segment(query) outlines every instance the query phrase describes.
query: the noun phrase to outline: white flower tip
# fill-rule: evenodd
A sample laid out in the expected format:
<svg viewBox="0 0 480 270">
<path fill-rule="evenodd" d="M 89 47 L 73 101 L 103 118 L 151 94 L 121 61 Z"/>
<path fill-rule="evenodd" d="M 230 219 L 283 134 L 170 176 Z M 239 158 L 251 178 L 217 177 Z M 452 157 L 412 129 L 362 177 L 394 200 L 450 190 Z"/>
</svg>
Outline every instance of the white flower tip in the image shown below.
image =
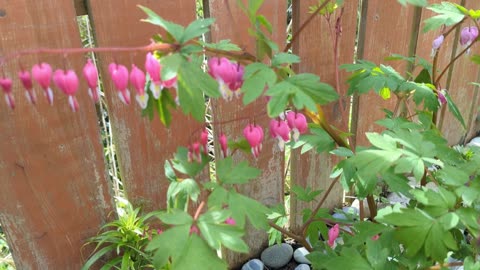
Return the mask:
<svg viewBox="0 0 480 270">
<path fill-rule="evenodd" d="M 47 99 L 49 104 L 53 106 L 53 92 L 51 88 L 49 87 L 44 93 Z"/>
<path fill-rule="evenodd" d="M 79 105 L 77 100 L 74 96 L 70 95 L 68 98 L 69 104 L 73 112 L 74 112 L 78 111 L 79 107 Z"/>
<path fill-rule="evenodd" d="M 5 94 L 5 99 L 8 106 L 13 110 L 15 108 L 15 104 L 13 95 L 10 94 L 10 93 L 6 93 L 8 94 Z"/>
<path fill-rule="evenodd" d="M 25 91 L 25 95 L 30 104 L 31 104 L 35 105 L 37 100 L 36 94 L 34 90 L 32 88 L 31 90 L 27 90 Z"/>
<path fill-rule="evenodd" d="M 160 85 L 154 84 L 156 83 L 151 82 L 150 86 L 150 90 L 152 93 L 154 98 L 158 100 L 160 98 L 160 94 L 162 89 L 162 86 Z"/>
<path fill-rule="evenodd" d="M 136 94 L 136 100 L 138 104 L 139 104 L 142 109 L 145 109 L 147 106 L 148 102 L 148 98 L 149 98 L 148 94 L 144 93 L 146 94 L 140 95 Z"/>
</svg>

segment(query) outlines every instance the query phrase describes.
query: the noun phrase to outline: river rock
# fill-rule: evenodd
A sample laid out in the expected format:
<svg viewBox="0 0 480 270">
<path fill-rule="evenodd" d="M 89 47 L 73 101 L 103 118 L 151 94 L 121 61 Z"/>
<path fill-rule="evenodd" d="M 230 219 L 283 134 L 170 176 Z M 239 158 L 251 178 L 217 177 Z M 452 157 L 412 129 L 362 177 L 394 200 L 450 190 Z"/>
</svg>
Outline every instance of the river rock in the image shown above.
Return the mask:
<svg viewBox="0 0 480 270">
<path fill-rule="evenodd" d="M 291 259 L 293 255 L 293 249 L 289 244 L 284 243 L 280 244 L 274 245 L 265 249 L 261 254 L 261 259 L 265 265 L 271 268 L 279 268 L 285 266 Z"/>
<path fill-rule="evenodd" d="M 310 266 L 307 264 L 300 264 L 293 270 L 310 270 Z"/>
<path fill-rule="evenodd" d="M 297 249 L 296 249 L 293 256 L 294 256 L 295 261 L 301 264 L 311 264 L 311 263 L 305 256 L 309 254 L 309 252 L 305 247 L 301 247 Z"/>
<path fill-rule="evenodd" d="M 253 259 L 249 261 L 242 266 L 241 270 L 263 270 L 264 268 L 264 263 L 258 259 Z"/>
</svg>

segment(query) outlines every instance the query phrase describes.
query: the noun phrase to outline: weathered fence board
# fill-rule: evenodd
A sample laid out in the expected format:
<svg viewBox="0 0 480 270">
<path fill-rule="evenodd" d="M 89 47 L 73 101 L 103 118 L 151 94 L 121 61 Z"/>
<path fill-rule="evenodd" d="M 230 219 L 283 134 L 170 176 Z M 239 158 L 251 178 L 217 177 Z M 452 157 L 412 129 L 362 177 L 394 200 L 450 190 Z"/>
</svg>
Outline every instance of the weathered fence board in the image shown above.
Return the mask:
<svg viewBox="0 0 480 270">
<path fill-rule="evenodd" d="M 91 250 L 82 248 L 88 238 L 96 234 L 100 226 L 105 223 L 114 208 L 105 175 L 104 161 L 95 108 L 87 94 L 86 85 L 82 83 L 77 97 L 80 104 L 80 111 L 74 114 L 68 105 L 67 96 L 54 88 L 54 106 L 49 106 L 39 87 L 35 86 L 38 102 L 37 106 L 30 105 L 25 97 L 23 88 L 17 78 L 17 73 L 21 66 L 30 69 L 33 64 L 42 61 L 50 63 L 54 69 L 66 67 L 80 71 L 84 61 L 81 55 L 67 57 L 39 55 L 26 57 L 9 62 L 4 71 L 7 76 L 14 79 L 14 94 L 17 104 L 15 111 L 11 111 L 3 101 L 0 107 L 0 182 L 2 189 L 0 199 L 0 222 L 6 233 L 18 269 L 79 269 Z M 1 45 L 2 55 L 15 52 L 22 49 L 29 49 L 41 47 L 60 48 L 81 46 L 73 2 L 57 0 L 18 0 L 4 2 L 2 8 L 6 15 L 0 19 Z"/>
<path fill-rule="evenodd" d="M 361 19 L 364 26 L 360 30 L 358 44 L 358 59 L 364 59 L 378 64 L 384 62 L 384 58 L 394 53 L 405 55 L 409 55 L 409 42 L 412 35 L 412 24 L 414 17 L 414 8 L 410 6 L 402 7 L 397 1 L 371 0 L 363 0 L 364 9 L 368 12 Z M 355 144 L 360 146 L 369 144 L 365 136 L 365 132 L 372 132 L 381 130 L 380 126 L 376 125 L 375 121 L 383 119 L 385 115 L 383 108 L 393 110 L 397 101 L 393 95 L 389 100 L 384 100 L 377 94 L 372 93 L 360 96 L 354 104 L 354 109 L 352 117 L 352 132 L 356 135 Z M 396 62 L 392 62 L 391 65 L 402 74 L 406 72 L 406 63 Z"/>
<path fill-rule="evenodd" d="M 446 88 L 465 120 L 466 128 L 462 127 L 461 123 L 456 120 L 454 116 L 450 112 L 446 112 L 446 108 L 442 110 L 442 118 L 438 121 L 441 121 L 439 127 L 441 129 L 442 133 L 451 145 L 463 143 L 468 132 L 473 123 L 473 113 L 472 109 L 476 111 L 478 107 L 478 87 L 470 84 L 472 82 L 477 82 L 478 80 L 479 70 L 478 65 L 473 63 L 470 59 L 469 55 L 464 55 L 450 68 L 450 72 L 448 74 Z M 461 3 L 469 8 L 477 9 L 480 8 L 478 1 L 470 0 L 465 0 Z M 458 43 L 454 48 L 453 57 L 457 56 L 466 47 L 459 45 L 458 38 L 454 40 Z M 480 50 L 478 46 L 474 46 L 470 53 L 473 54 L 478 54 Z M 469 26 L 469 24 L 464 24 L 464 27 Z"/>
<path fill-rule="evenodd" d="M 128 199 L 136 206 L 141 206 L 144 212 L 166 207 L 166 193 L 169 183 L 164 174 L 163 168 L 165 160 L 172 158 L 178 146 L 186 146 L 195 140 L 195 134 L 200 135 L 201 124 L 179 112 L 174 113 L 171 127 L 167 130 L 156 116 L 152 122 L 146 117 L 141 117 L 141 109 L 134 99 L 135 92 L 131 88 L 132 102 L 128 107 L 120 101 L 108 74 L 108 66 L 113 60 L 130 68 L 132 63 L 143 69 L 146 53 L 103 54 L 99 55 L 107 101 L 113 129 L 113 133 L 119 159 L 122 178 Z M 195 1 L 188 0 L 174 1 L 164 1 L 90 0 L 88 3 L 98 45 L 106 47 L 111 46 L 123 47 L 148 45 L 153 34 L 162 32 L 161 28 L 139 21 L 147 16 L 136 5 L 142 5 L 147 6 L 166 19 L 176 23 L 186 25 L 195 19 Z"/>
<path fill-rule="evenodd" d="M 318 16 L 305 28 L 304 32 L 294 44 L 293 49 L 301 58 L 302 62 L 298 65 L 298 71 L 318 74 L 323 82 L 326 82 L 336 87 L 336 71 L 334 58 L 335 16 L 331 16 L 330 23 L 324 16 Z M 324 154 L 318 155 L 314 150 L 300 156 L 300 150 L 295 150 L 291 158 L 291 186 L 298 185 L 326 191 L 333 180 L 329 176 L 333 167 L 339 160 L 332 155 Z M 347 1 L 343 10 L 342 23 L 342 33 L 338 45 L 338 64 L 353 62 L 357 19 L 358 1 Z M 345 97 L 341 108 L 338 103 L 323 108 L 329 123 L 343 131 L 348 132 L 348 125 L 350 110 L 350 102 L 349 97 Z M 296 32 L 299 28 L 311 15 L 308 11 L 310 6 L 318 4 L 318 1 L 298 1 L 293 3 L 293 32 Z M 308 207 L 313 208 L 318 201 L 308 204 L 295 200 L 295 194 L 291 194 L 290 226 L 295 229 L 302 225 L 302 210 Z M 340 184 L 337 184 L 328 197 L 323 206 L 331 209 L 341 206 L 343 198 L 343 190 Z M 338 73 L 340 84 L 337 91 L 344 96 L 348 86 L 344 83 L 348 75 L 342 71 Z M 331 24 L 332 33 L 331 34 L 329 24 Z"/>
<path fill-rule="evenodd" d="M 212 103 L 214 123 L 236 119 L 240 119 L 227 124 L 213 125 L 216 132 L 223 131 L 229 138 L 236 139 L 243 137 L 243 128 L 249 123 L 255 122 L 264 128 L 265 136 L 262 152 L 257 160 L 248 156 L 251 165 L 263 169 L 262 175 L 251 183 L 242 187 L 240 191 L 268 205 L 274 205 L 283 202 L 284 155 L 275 144 L 268 131 L 269 119 L 266 114 L 266 101 L 262 100 L 245 107 L 241 107 L 242 101 L 239 99 L 229 102 L 220 101 Z M 229 9 L 225 5 L 225 0 L 210 0 L 210 15 L 216 19 L 216 23 L 212 28 L 212 38 L 214 42 L 223 39 L 228 39 L 251 52 L 254 52 L 254 39 L 248 33 L 249 21 L 236 4 L 236 0 L 229 0 Z M 273 38 L 282 47 L 286 39 L 286 1 L 267 0 L 260 11 L 273 25 Z M 249 257 L 258 253 L 266 244 L 266 233 L 250 229 L 245 239 L 251 250 L 250 254 L 246 255 L 227 253 L 226 257 L 232 266 L 237 265 Z M 241 160 L 247 157 L 240 153 L 233 156 L 237 160 Z"/>
</svg>

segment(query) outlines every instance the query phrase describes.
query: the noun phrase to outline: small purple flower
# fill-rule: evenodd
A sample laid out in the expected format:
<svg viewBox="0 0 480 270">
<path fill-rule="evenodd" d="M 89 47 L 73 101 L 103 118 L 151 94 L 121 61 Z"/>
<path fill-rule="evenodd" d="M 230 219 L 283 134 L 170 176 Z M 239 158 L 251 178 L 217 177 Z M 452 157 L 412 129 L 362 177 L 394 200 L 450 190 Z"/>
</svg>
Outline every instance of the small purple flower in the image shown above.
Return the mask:
<svg viewBox="0 0 480 270">
<path fill-rule="evenodd" d="M 446 96 L 446 90 L 444 89 L 440 90 L 437 91 L 438 100 L 440 104 L 440 106 L 441 106 L 447 103 L 447 100 L 445 94 Z"/>
<path fill-rule="evenodd" d="M 479 34 L 479 32 L 478 28 L 474 26 L 469 26 L 471 27 L 466 27 L 461 30 L 460 39 L 460 44 L 463 46 L 467 47 L 471 45 L 477 38 Z M 467 55 L 469 52 L 468 50 Z"/>
<path fill-rule="evenodd" d="M 433 57 L 441 46 L 444 41 L 444 37 L 445 36 L 441 35 L 434 39 L 434 40 L 432 44 L 432 57 Z"/>
</svg>

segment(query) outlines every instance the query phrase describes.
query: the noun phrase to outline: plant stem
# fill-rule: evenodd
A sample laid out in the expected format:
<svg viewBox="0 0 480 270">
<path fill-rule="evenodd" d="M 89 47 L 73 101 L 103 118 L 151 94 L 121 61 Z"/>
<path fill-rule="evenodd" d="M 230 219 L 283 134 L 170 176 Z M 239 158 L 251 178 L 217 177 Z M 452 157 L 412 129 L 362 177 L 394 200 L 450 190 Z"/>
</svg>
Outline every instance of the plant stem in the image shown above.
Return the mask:
<svg viewBox="0 0 480 270">
<path fill-rule="evenodd" d="M 205 205 L 205 201 L 202 201 L 198 207 L 194 216 L 194 220 L 197 220 L 202 210 Z"/>
<path fill-rule="evenodd" d="M 436 81 L 437 82 L 443 77 L 446 72 L 455 61 L 457 60 L 471 48 L 477 41 L 478 40 L 475 40 L 468 46 L 463 50 L 453 59 L 452 59 L 442 71 L 438 77 Z"/>
<path fill-rule="evenodd" d="M 301 33 L 306 27 L 315 17 L 330 1 L 331 0 L 327 0 L 319 6 L 307 19 L 292 36 L 291 42 L 287 44 L 284 49 L 283 52 L 288 52 L 288 51 L 292 46 L 294 42 L 298 37 Z"/>
<path fill-rule="evenodd" d="M 313 249 L 309 243 L 308 243 L 304 237 L 297 235 L 279 226 L 278 225 L 271 221 L 269 221 L 269 225 L 273 228 L 281 232 L 281 233 L 290 237 L 297 241 L 303 246 L 310 252 L 314 250 Z"/>
<path fill-rule="evenodd" d="M 315 219 L 315 217 L 318 212 L 321 208 L 323 204 L 326 200 L 333 188 L 339 180 L 339 177 L 336 177 L 330 184 L 330 185 L 327 190 L 323 195 L 321 200 L 319 202 L 316 207 L 312 212 L 311 216 L 302 226 L 299 231 L 301 232 L 304 237 L 307 228 Z"/>
</svg>

